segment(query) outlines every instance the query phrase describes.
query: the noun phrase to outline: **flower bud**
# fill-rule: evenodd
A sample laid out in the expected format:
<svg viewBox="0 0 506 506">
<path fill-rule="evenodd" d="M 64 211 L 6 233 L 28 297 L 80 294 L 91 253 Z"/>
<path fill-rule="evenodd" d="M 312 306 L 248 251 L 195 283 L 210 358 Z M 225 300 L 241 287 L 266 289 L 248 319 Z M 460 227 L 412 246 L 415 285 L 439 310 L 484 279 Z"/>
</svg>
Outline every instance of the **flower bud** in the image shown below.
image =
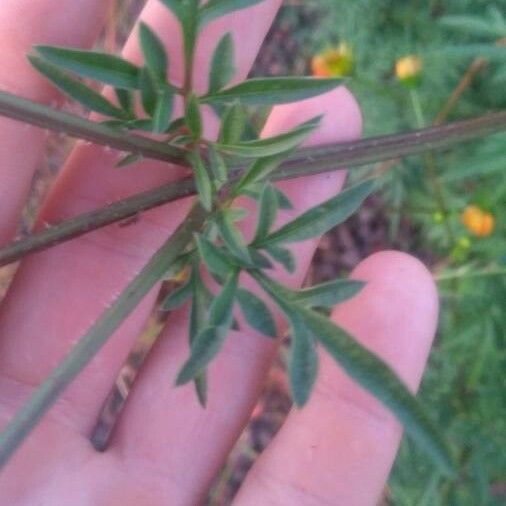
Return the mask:
<svg viewBox="0 0 506 506">
<path fill-rule="evenodd" d="M 478 237 L 487 237 L 493 233 L 495 226 L 495 218 L 491 213 L 484 211 L 477 206 L 471 205 L 472 206 L 467 206 L 461 216 L 462 222 L 471 233 Z"/>
<path fill-rule="evenodd" d="M 397 60 L 395 67 L 396 78 L 405 85 L 410 87 L 418 85 L 421 80 L 423 65 L 421 58 L 414 55 L 408 55 Z"/>
<path fill-rule="evenodd" d="M 331 48 L 313 57 L 311 63 L 312 74 L 316 77 L 345 77 L 352 74 L 354 64 L 352 51 L 350 47 L 347 43 L 343 42 L 336 48 Z"/>
</svg>

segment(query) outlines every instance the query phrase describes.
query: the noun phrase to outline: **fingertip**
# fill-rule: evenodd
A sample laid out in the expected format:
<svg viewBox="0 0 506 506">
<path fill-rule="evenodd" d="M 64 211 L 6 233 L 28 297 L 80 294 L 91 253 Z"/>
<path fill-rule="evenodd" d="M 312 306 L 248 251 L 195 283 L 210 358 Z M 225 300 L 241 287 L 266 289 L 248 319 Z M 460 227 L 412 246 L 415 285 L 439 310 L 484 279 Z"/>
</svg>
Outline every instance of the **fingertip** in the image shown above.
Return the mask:
<svg viewBox="0 0 506 506">
<path fill-rule="evenodd" d="M 275 106 L 263 130 L 263 136 L 273 135 L 285 129 L 287 125 L 297 125 L 316 116 L 323 115 L 321 125 L 305 144 L 310 145 L 343 142 L 356 139 L 361 136 L 363 124 L 361 109 L 353 94 L 344 85 L 319 96 L 294 103 Z"/>
<path fill-rule="evenodd" d="M 418 385 L 436 329 L 439 306 L 436 286 L 431 273 L 422 262 L 410 255 L 395 251 L 385 251 L 374 254 L 360 263 L 350 276 L 366 282 L 365 288 L 354 298 L 337 307 L 332 314 L 332 319 L 358 338 L 367 347 L 381 356 L 413 389 Z"/>
</svg>

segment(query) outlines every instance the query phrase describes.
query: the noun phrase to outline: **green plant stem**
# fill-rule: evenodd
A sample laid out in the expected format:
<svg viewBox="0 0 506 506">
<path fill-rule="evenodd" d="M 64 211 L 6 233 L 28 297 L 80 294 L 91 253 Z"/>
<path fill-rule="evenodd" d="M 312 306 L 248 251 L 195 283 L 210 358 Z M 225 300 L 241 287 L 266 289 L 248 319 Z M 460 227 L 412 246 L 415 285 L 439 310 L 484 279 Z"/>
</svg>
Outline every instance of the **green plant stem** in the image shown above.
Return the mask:
<svg viewBox="0 0 506 506">
<path fill-rule="evenodd" d="M 490 114 L 473 119 L 461 121 L 407 133 L 376 137 L 348 143 L 299 150 L 297 158 L 292 158 L 282 164 L 272 175 L 273 180 L 282 180 L 328 172 L 344 166 L 349 167 L 358 167 L 378 161 L 417 154 L 427 150 L 447 148 L 471 139 L 506 130 L 506 112 Z M 187 178 L 125 199 L 88 213 L 70 219 L 10 244 L 0 250 L 0 266 L 14 262 L 29 254 L 48 248 L 115 222 L 120 222 L 141 212 L 194 194 L 195 188 L 193 181 Z M 233 178 L 240 177 L 241 168 L 235 168 Z"/>
<path fill-rule="evenodd" d="M 453 271 L 435 275 L 434 278 L 437 282 L 452 281 L 452 280 L 465 279 L 485 277 L 502 276 L 506 276 L 506 269 L 496 268 L 490 268 L 482 270 L 475 271 L 471 271 L 460 269 Z"/>
<path fill-rule="evenodd" d="M 0 435 L 0 467 L 2 467 L 73 379 L 81 372 L 125 319 L 150 290 L 154 287 L 171 265 L 193 239 L 193 234 L 201 229 L 208 214 L 197 204 L 185 220 L 120 295 L 109 309 L 104 312 L 62 362 L 57 366 L 49 377 L 35 391 L 26 404 L 22 407 Z"/>
<path fill-rule="evenodd" d="M 429 151 L 424 156 L 425 164 L 433 195 L 440 212 L 443 217 L 443 221 L 449 244 L 455 243 L 455 238 L 449 219 L 449 212 L 444 195 L 443 187 L 437 172 L 436 162 L 433 152 Z M 426 123 L 420 98 L 417 88 L 410 88 L 410 96 L 418 128 L 424 128 Z"/>
<path fill-rule="evenodd" d="M 0 115 L 4 116 L 40 127 L 44 129 L 67 134 L 71 137 L 75 137 L 123 151 L 142 155 L 147 157 L 181 165 L 188 165 L 185 160 L 186 151 L 148 138 L 121 130 L 115 129 L 99 123 L 85 119 L 79 116 L 62 111 L 4 92 L 0 90 Z"/>
<path fill-rule="evenodd" d="M 333 170 L 341 164 L 362 165 L 437 149 L 445 148 L 461 142 L 506 130 L 506 111 L 501 111 L 474 118 L 406 133 L 381 136 L 352 142 L 300 149 L 290 156 L 277 173 L 295 177 Z M 116 130 L 106 126 L 0 91 L 0 115 L 35 125 L 45 129 L 63 133 L 127 152 L 138 153 L 144 157 L 188 166 L 186 159 L 186 151 L 138 135 Z"/>
</svg>

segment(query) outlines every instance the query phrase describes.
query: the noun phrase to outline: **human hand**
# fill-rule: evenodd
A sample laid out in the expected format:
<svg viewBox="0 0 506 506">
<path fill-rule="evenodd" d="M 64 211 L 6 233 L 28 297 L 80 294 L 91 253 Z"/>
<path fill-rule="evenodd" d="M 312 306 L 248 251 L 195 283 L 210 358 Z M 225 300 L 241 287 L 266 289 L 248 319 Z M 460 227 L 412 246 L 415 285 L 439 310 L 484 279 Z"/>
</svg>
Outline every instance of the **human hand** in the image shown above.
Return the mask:
<svg viewBox="0 0 506 506">
<path fill-rule="evenodd" d="M 188 353 L 184 311 L 175 313 L 140 377 L 117 428 L 110 450 L 101 455 L 93 450 L 87 437 L 117 372 L 144 323 L 156 293 L 149 296 L 63 396 L 0 475 L 0 500 L 7 505 L 194 505 L 201 501 L 249 417 L 270 363 L 277 349 L 276 344 L 248 330 L 231 335 L 223 352 L 209 370 L 209 405 L 205 411 L 198 405 L 192 387 L 172 388 L 176 372 Z M 39 384 L 183 218 L 188 205 L 180 202 L 146 213 L 130 227 L 111 226 L 24 260 L 0 312 L 0 423 L 7 422 L 35 385 Z M 373 505 L 381 492 L 397 449 L 401 431 L 393 417 L 322 354 L 320 373 L 313 396 L 304 410 L 294 410 L 268 449 L 256 463 L 236 499 L 236 504 Z M 375 255 L 357 267 L 352 276 L 368 282 L 360 295 L 335 309 L 332 318 L 388 362 L 413 390 L 418 384 L 436 326 L 437 296 L 428 272 L 416 261 L 400 253 L 388 252 Z M 50 87 L 25 64 L 25 55 L 33 44 L 89 45 L 100 28 L 111 2 L 100 0 L 4 0 L 0 6 L 0 34 L 5 60 L 0 70 L 0 88 L 48 103 L 56 98 Z M 40 222 L 55 222 L 178 177 L 177 170 L 167 170 L 166 164 L 150 161 L 120 171 L 113 169 L 117 154 L 100 147 L 78 144 L 41 211 Z M 8 241 L 19 218 L 32 175 L 43 148 L 44 134 L 35 128 L 0 118 L 0 167 L 2 218 L 0 241 Z M 360 134 L 361 120 L 358 108 L 348 91 L 342 88 L 319 98 L 274 108 L 264 133 L 280 132 L 316 115 L 326 113 L 323 125 L 310 141 L 317 144 L 355 139 Z M 203 87 L 212 49 L 225 31 L 232 31 L 238 46 L 239 79 L 245 77 L 281 1 L 269 0 L 208 26 L 201 38 L 195 65 L 201 72 L 196 85 Z M 284 183 L 283 188 L 300 211 L 326 199 L 338 191 L 344 180 L 343 171 Z M 150 0 L 142 16 L 166 42 L 171 58 L 171 78 L 181 78 L 179 28 L 160 1 Z M 279 273 L 279 278 L 295 287 L 301 283 L 317 243 L 311 240 L 297 246 L 298 271 L 293 275 Z M 134 35 L 126 46 L 125 55 L 134 60 L 141 59 Z M 212 132 L 214 125 L 210 115 L 206 127 Z"/>
</svg>

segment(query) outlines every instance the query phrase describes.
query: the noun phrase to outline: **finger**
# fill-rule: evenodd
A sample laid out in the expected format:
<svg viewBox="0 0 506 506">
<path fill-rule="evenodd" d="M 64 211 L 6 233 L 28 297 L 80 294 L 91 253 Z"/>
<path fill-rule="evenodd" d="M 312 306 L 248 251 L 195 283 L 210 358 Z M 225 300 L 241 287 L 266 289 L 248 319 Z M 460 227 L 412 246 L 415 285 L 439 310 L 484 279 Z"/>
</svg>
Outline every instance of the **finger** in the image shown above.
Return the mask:
<svg viewBox="0 0 506 506">
<path fill-rule="evenodd" d="M 197 504 L 221 466 L 249 417 L 276 349 L 276 343 L 245 327 L 244 331 L 230 333 L 223 350 L 209 368 L 209 383 L 208 406 L 204 411 L 199 405 L 192 386 L 173 388 L 174 380 L 181 365 L 188 356 L 187 315 L 183 311 L 170 320 L 159 345 L 155 348 L 143 371 L 120 420 L 112 450 L 117 452 L 126 462 L 147 461 L 168 479 L 163 487 L 171 486 L 171 497 L 175 504 Z M 289 106 L 275 107 L 266 127 L 269 135 L 291 127 L 314 116 L 327 113 L 318 132 L 311 138 L 311 143 L 343 141 L 359 136 L 361 121 L 358 106 L 349 92 L 343 87 L 326 95 Z M 288 188 L 297 213 L 337 192 L 342 181 L 342 174 L 337 176 L 313 176 Z M 299 244 L 293 249 L 298 267 L 294 275 L 289 276 L 281 271 L 276 271 L 278 278 L 294 286 L 301 284 L 316 246 L 316 240 Z M 149 407 L 150 415 L 147 419 L 145 410 Z"/>
<path fill-rule="evenodd" d="M 284 425 L 271 444 L 253 467 L 235 502 L 237 506 L 257 505 L 301 505 L 340 504 L 351 506 L 371 506 L 377 503 L 394 459 L 401 435 L 401 428 L 390 413 L 339 369 L 328 355 L 322 352 L 320 373 L 314 393 L 305 409 L 292 411 Z M 436 290 L 429 272 L 416 260 L 404 254 L 393 252 L 383 252 L 370 257 L 358 266 L 352 277 L 366 281 L 367 285 L 355 298 L 339 306 L 332 315 L 333 320 L 347 330 L 368 348 L 382 357 L 414 391 L 418 386 L 436 328 L 438 307 Z"/>
<path fill-rule="evenodd" d="M 114 225 L 30 258 L 22 264 L 0 314 L 0 325 L 3 338 L 0 344 L 0 370 L 8 377 L 29 385 L 38 384 L 67 353 L 72 345 L 115 298 L 182 219 L 188 207 L 188 202 L 180 202 L 142 215 L 137 222 L 125 227 Z M 95 208 L 108 202 L 176 178 L 179 172 L 173 167 L 159 162 L 147 162 L 119 171 L 113 168 L 119 154 L 98 147 L 81 144 L 75 150 L 42 211 L 42 220 L 50 223 Z M 143 325 L 152 306 L 153 297 L 148 297 L 67 392 L 65 397 L 72 407 L 72 419 L 83 433 L 89 432 L 97 411 L 113 381 L 116 373 Z M 209 60 L 220 35 L 231 30 L 236 41 L 249 39 L 246 44 L 237 44 L 238 78 L 244 78 L 249 71 L 254 57 L 280 4 L 278 0 L 269 0 L 247 11 L 242 11 L 209 27 L 202 33 L 197 61 Z M 176 81 L 181 79 L 179 27 L 164 5 L 157 0 L 148 3 L 142 15 L 143 20 L 153 27 L 166 42 L 170 54 L 172 78 Z M 135 32 L 123 51 L 127 58 L 138 62 L 141 58 Z"/>
<path fill-rule="evenodd" d="M 85 47 L 92 44 L 102 26 L 110 2 L 101 0 L 42 0 L 35 2 L 28 0 L 1 0 L 0 5 L 0 47 L 2 47 L 2 64 L 0 68 L 0 90 L 8 92 L 41 102 L 49 103 L 57 97 L 57 93 L 42 76 L 33 70 L 29 64 L 26 55 L 37 44 L 69 45 L 79 47 Z M 22 208 L 25 204 L 31 181 L 44 147 L 45 135 L 42 130 L 19 122 L 0 117 L 0 215 L 2 219 L 0 226 L 0 245 L 5 242 L 14 234 Z"/>
</svg>

